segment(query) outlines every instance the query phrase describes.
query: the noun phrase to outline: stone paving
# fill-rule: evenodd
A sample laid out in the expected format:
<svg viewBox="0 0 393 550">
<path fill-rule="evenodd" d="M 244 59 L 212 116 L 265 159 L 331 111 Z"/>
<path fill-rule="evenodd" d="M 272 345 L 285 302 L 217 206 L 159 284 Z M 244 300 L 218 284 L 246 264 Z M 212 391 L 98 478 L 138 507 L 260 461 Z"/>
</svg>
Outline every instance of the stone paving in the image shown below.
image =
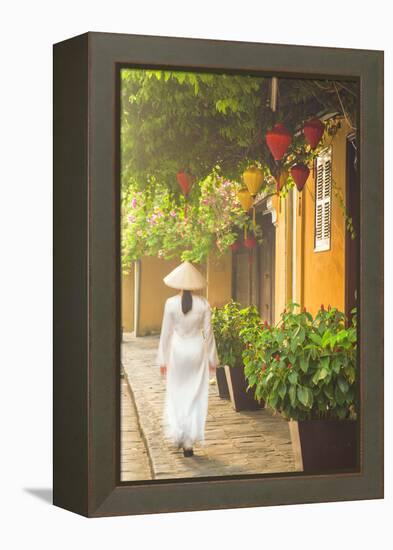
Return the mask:
<svg viewBox="0 0 393 550">
<path fill-rule="evenodd" d="M 130 481 L 151 479 L 152 475 L 149 458 L 145 442 L 142 436 L 137 414 L 131 391 L 125 378 L 121 379 L 121 479 L 124 481 Z"/>
<path fill-rule="evenodd" d="M 164 437 L 161 423 L 165 392 L 165 380 L 160 376 L 158 367 L 155 362 L 159 337 L 153 336 L 136 338 L 129 334 L 124 334 L 124 341 L 122 345 L 122 361 L 127 380 L 131 388 L 137 415 L 130 413 L 132 403 L 125 405 L 122 414 L 122 434 L 125 447 L 122 447 L 122 481 L 129 481 L 144 478 L 132 476 L 148 475 L 145 479 L 164 479 L 285 472 L 296 471 L 288 423 L 279 416 L 273 416 L 270 411 L 264 410 L 235 412 L 229 401 L 220 399 L 216 384 L 209 385 L 209 405 L 205 435 L 205 444 L 194 448 L 194 457 L 184 458 L 181 450 L 176 450 Z M 138 423 L 141 434 L 139 441 L 146 446 L 133 445 L 134 452 L 132 456 L 125 452 L 131 441 L 126 439 L 128 433 L 137 440 Z M 140 468 L 132 466 L 132 462 L 141 460 L 144 465 Z M 146 467 L 146 453 L 150 461 L 150 472 Z"/>
</svg>

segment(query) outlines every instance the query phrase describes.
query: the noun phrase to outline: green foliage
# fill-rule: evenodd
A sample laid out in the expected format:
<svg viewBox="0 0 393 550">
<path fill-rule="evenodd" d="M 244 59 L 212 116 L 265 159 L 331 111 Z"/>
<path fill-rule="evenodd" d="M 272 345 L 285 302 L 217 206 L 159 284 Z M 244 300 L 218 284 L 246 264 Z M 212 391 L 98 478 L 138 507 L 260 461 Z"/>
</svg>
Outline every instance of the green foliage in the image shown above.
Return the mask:
<svg viewBox="0 0 393 550">
<path fill-rule="evenodd" d="M 308 158 L 314 154 L 305 143 L 300 128 L 304 121 L 321 113 L 336 112 L 352 123 L 356 118 L 357 91 L 355 83 L 296 79 L 279 79 L 279 108 L 274 114 L 269 107 L 270 78 L 242 75 L 135 69 L 122 69 L 121 74 L 121 136 L 122 186 L 128 186 L 130 181 L 135 181 L 142 190 L 158 181 L 178 193 L 176 174 L 179 170 L 189 170 L 198 180 L 203 180 L 218 163 L 224 177 L 233 180 L 238 179 L 243 167 L 252 163 L 260 163 L 266 168 L 266 172 L 276 176 L 278 168 L 266 146 L 264 136 L 275 122 L 282 121 L 295 136 L 293 143 L 281 164 L 286 166 L 295 153 L 299 159 Z"/>
<path fill-rule="evenodd" d="M 236 239 L 239 229 L 245 225 L 251 227 L 251 220 L 243 211 L 236 196 L 239 184 L 224 179 L 220 174 L 220 170 L 216 169 L 200 182 L 198 190 L 193 187 L 190 197 L 186 200 L 183 195 L 178 196 L 165 185 L 156 183 L 154 189 L 149 187 L 142 192 L 135 183 L 129 185 L 127 189 L 123 190 L 122 207 L 122 267 L 124 272 L 128 271 L 133 261 L 145 255 L 152 255 L 167 259 L 176 257 L 196 263 L 204 263 L 210 253 L 223 254 Z M 259 228 L 256 229 L 257 237 L 261 237 Z"/>
<path fill-rule="evenodd" d="M 262 328 L 256 324 L 241 331 L 241 336 L 246 345 L 243 355 L 245 374 L 250 386 L 255 388 L 257 399 L 263 399 L 267 405 L 281 412 L 285 418 L 299 420 L 314 418 L 352 418 L 356 416 L 357 404 L 356 382 L 358 378 L 356 366 L 356 315 L 353 315 L 350 325 L 346 327 L 344 314 L 334 308 L 325 309 L 322 305 L 315 318 L 306 310 L 296 311 L 299 305 L 291 303 L 281 315 L 281 319 L 277 326 L 266 326 Z"/>
<path fill-rule="evenodd" d="M 227 365 L 231 367 L 242 365 L 242 354 L 244 350 L 244 343 L 239 333 L 244 329 L 249 329 L 261 321 L 257 309 L 253 306 L 242 308 L 238 302 L 231 301 L 222 308 L 212 308 L 212 325 L 215 337 L 219 359 L 222 366 Z"/>
<path fill-rule="evenodd" d="M 274 114 L 268 105 L 271 78 L 242 75 L 136 69 L 122 69 L 121 74 L 121 174 L 122 196 L 122 262 L 124 272 L 129 269 L 132 261 L 146 254 L 169 258 L 176 256 L 199 263 L 204 261 L 211 252 L 223 253 L 235 239 L 240 227 L 245 225 L 261 239 L 260 228 L 251 228 L 251 220 L 241 209 L 235 195 L 240 186 L 241 174 L 246 167 L 257 164 L 265 174 L 264 193 L 274 192 L 278 174 L 295 162 L 312 159 L 318 152 L 307 145 L 300 129 L 305 120 L 322 112 L 336 112 L 354 121 L 356 102 L 356 86 L 350 83 L 293 79 L 279 79 L 279 109 Z M 294 135 L 293 142 L 283 160 L 276 164 L 265 143 L 265 134 L 277 121 L 282 121 Z M 195 176 L 195 183 L 186 203 L 176 179 L 177 171 L 185 171 Z M 280 193 L 283 197 L 295 183 L 289 175 Z M 225 181 L 232 184 L 222 195 Z M 327 124 L 327 135 L 332 130 Z M 350 220 L 346 221 L 350 230 Z"/>
<path fill-rule="evenodd" d="M 249 146 L 256 141 L 259 124 L 259 109 L 268 85 L 268 79 L 246 76 L 224 75 L 205 73 L 132 69 L 125 69 L 121 71 L 122 85 L 122 174 L 126 185 L 130 176 L 136 179 L 142 189 L 151 183 L 152 176 L 173 189 L 177 188 L 176 173 L 180 170 L 187 170 L 194 174 L 198 180 L 204 179 L 217 163 L 221 165 L 226 177 L 234 177 L 238 173 L 232 169 L 244 157 Z"/>
</svg>

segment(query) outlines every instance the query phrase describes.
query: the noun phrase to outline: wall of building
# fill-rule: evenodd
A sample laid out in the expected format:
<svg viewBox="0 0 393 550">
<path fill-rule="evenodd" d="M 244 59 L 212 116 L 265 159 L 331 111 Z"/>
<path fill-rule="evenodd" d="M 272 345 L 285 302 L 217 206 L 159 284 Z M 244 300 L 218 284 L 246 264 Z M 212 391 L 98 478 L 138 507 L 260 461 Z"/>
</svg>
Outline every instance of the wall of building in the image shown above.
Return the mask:
<svg viewBox="0 0 393 550">
<path fill-rule="evenodd" d="M 335 306 L 344 312 L 345 306 L 345 242 L 346 234 L 344 208 L 346 193 L 346 138 L 350 130 L 343 121 L 341 128 L 331 141 L 332 149 L 332 174 L 333 180 L 331 234 L 331 247 L 329 251 L 314 252 L 315 194 L 315 183 L 312 171 L 301 194 L 295 189 L 284 198 L 275 197 L 274 206 L 277 214 L 276 229 L 275 288 L 275 323 L 279 321 L 281 313 L 289 301 L 293 301 L 308 309 L 313 314 L 318 310 L 321 304 Z"/>
<path fill-rule="evenodd" d="M 164 277 L 177 266 L 181 262 L 178 258 L 166 260 L 150 256 L 146 256 L 141 259 L 140 266 L 140 292 L 139 335 L 151 334 L 160 332 L 165 301 L 171 296 L 177 293 L 177 291 L 166 286 L 163 281 Z"/>
<path fill-rule="evenodd" d="M 274 312 L 275 322 L 279 322 L 280 315 L 287 303 L 292 298 L 289 294 L 291 276 L 288 249 L 290 233 L 288 220 L 289 212 L 289 206 L 288 197 L 284 198 L 275 197 L 274 206 L 276 210 L 276 241 L 275 264 L 275 283 Z"/>
<path fill-rule="evenodd" d="M 208 284 L 207 288 L 206 297 L 212 307 L 221 307 L 232 299 L 232 252 L 230 251 L 219 257 L 212 255 L 208 259 L 206 272 Z"/>
<path fill-rule="evenodd" d="M 140 305 L 138 335 L 156 334 L 160 332 L 165 301 L 169 297 L 177 293 L 177 291 L 166 286 L 163 282 L 163 278 L 180 263 L 180 259 L 165 260 L 154 257 L 146 256 L 140 260 L 140 280 L 139 301 Z M 211 256 L 206 265 L 197 266 L 204 275 L 208 282 L 208 288 L 197 292 L 208 299 L 212 307 L 225 305 L 231 298 L 232 292 L 232 262 L 231 251 L 221 257 Z M 131 332 L 135 330 L 134 321 L 135 297 L 135 272 L 133 268 L 129 274 L 122 276 L 122 294 L 121 298 L 122 316 L 122 324 L 124 332 Z"/>
<path fill-rule="evenodd" d="M 297 252 L 299 257 L 297 262 L 302 282 L 302 286 L 300 291 L 302 304 L 313 314 L 318 310 L 321 304 L 330 305 L 344 311 L 345 307 L 345 240 L 346 236 L 345 217 L 341 202 L 343 200 L 345 205 L 346 185 L 346 138 L 349 132 L 345 123 L 334 137 L 331 143 L 332 147 L 332 175 L 333 181 L 331 223 L 331 249 L 326 251 L 314 252 L 315 184 L 313 175 L 311 174 L 302 193 L 302 217 L 300 231 L 302 245 Z"/>
<path fill-rule="evenodd" d="M 134 269 L 132 265 L 130 273 L 122 275 L 121 288 L 121 304 L 122 326 L 124 332 L 132 332 L 134 329 Z"/>
</svg>

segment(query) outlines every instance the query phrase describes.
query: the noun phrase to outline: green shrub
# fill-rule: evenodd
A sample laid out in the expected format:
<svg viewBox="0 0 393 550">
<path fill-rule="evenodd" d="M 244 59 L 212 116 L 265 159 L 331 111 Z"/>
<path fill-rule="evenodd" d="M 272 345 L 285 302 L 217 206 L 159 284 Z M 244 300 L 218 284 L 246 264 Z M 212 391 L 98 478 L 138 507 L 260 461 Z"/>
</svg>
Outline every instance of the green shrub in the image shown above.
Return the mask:
<svg viewBox="0 0 393 550">
<path fill-rule="evenodd" d="M 256 386 L 256 398 L 264 400 L 268 406 L 282 413 L 285 418 L 297 420 L 316 418 L 355 418 L 357 407 L 357 387 L 356 348 L 357 334 L 355 309 L 348 327 L 344 314 L 335 308 L 325 309 L 322 305 L 315 318 L 304 309 L 300 312 L 298 304 L 291 303 L 284 311 L 277 326 L 250 326 L 242 329 L 241 337 L 245 345 L 243 356 L 246 377 L 250 387 Z"/>
<path fill-rule="evenodd" d="M 257 309 L 253 306 L 242 308 L 240 304 L 231 300 L 230 302 L 221 308 L 212 308 L 212 325 L 215 337 L 219 359 L 222 366 L 227 365 L 231 367 L 243 365 L 242 354 L 244 350 L 244 342 L 240 336 L 241 330 L 251 330 L 252 327 L 259 324 L 261 320 Z"/>
</svg>

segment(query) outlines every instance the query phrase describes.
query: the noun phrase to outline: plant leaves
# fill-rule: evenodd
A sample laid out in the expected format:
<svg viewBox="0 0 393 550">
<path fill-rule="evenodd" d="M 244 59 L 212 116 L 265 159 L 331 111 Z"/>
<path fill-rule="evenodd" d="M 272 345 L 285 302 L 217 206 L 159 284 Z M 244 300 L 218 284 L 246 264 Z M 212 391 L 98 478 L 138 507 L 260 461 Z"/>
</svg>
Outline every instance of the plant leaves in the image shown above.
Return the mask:
<svg viewBox="0 0 393 550">
<path fill-rule="evenodd" d="M 297 372 L 293 371 L 288 375 L 288 379 L 291 384 L 296 384 L 298 380 L 298 376 Z"/>
<path fill-rule="evenodd" d="M 337 382 L 340 389 L 343 394 L 345 394 L 348 392 L 349 388 L 348 382 L 341 376 L 339 376 Z"/>
<path fill-rule="evenodd" d="M 291 385 L 288 392 L 290 400 L 292 407 L 294 407 L 296 403 L 296 387 L 295 385 Z"/>
<path fill-rule="evenodd" d="M 300 402 L 301 403 L 306 407 L 310 406 L 309 405 L 309 395 L 307 390 L 308 389 L 302 386 L 298 386 L 297 391 L 297 397 Z"/>
<path fill-rule="evenodd" d="M 281 383 L 278 389 L 278 393 L 282 400 L 285 396 L 286 395 L 287 389 L 285 382 L 281 382 Z"/>
<path fill-rule="evenodd" d="M 309 336 L 309 337 L 313 342 L 319 346 L 323 345 L 322 344 L 322 339 L 318 334 L 314 333 L 310 333 Z"/>
<path fill-rule="evenodd" d="M 308 370 L 309 366 L 309 358 L 305 356 L 301 356 L 303 357 L 300 357 L 299 364 L 301 369 L 305 374 Z"/>
</svg>

